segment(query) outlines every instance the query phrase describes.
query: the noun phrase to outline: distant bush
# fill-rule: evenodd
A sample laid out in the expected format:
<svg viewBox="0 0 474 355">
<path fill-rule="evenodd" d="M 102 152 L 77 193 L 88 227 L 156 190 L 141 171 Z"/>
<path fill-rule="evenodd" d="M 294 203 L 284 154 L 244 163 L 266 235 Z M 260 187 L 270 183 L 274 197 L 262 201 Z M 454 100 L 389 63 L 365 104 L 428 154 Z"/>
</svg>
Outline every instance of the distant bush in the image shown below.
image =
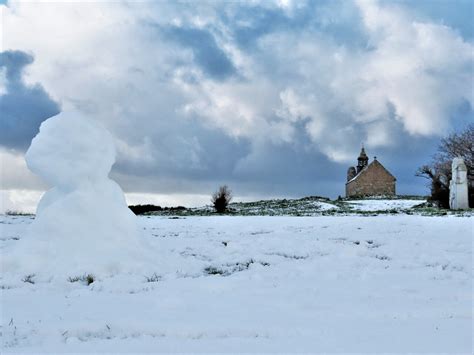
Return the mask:
<svg viewBox="0 0 474 355">
<path fill-rule="evenodd" d="M 185 211 L 186 207 L 182 206 L 172 207 L 164 207 L 148 204 L 146 205 L 133 205 L 129 206 L 129 209 L 137 215 L 141 215 L 153 212 L 170 212 Z"/>
<path fill-rule="evenodd" d="M 30 213 L 18 211 L 7 210 L 5 213 L 5 215 L 10 216 L 32 216 L 32 213 Z"/>
<path fill-rule="evenodd" d="M 163 210 L 168 211 L 182 211 L 186 210 L 186 207 L 182 206 L 179 206 L 175 207 L 164 207 Z"/>
<path fill-rule="evenodd" d="M 227 185 L 226 185 L 219 187 L 218 191 L 215 192 L 212 196 L 211 201 L 217 213 L 223 213 L 226 211 L 229 204 L 232 199 L 232 193 L 230 189 L 229 189 Z"/>
<path fill-rule="evenodd" d="M 162 207 L 149 204 L 145 204 L 147 205 L 132 205 L 128 207 L 131 209 L 134 214 L 139 215 L 144 214 L 149 212 L 160 211 L 162 210 Z"/>
</svg>

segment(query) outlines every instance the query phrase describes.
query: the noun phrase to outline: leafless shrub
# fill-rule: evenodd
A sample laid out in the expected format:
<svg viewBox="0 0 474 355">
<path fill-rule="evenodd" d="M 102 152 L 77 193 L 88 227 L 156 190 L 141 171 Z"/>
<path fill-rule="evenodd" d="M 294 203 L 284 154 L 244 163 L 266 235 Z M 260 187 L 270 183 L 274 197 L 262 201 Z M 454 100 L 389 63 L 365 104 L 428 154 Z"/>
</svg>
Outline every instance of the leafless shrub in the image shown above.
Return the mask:
<svg viewBox="0 0 474 355">
<path fill-rule="evenodd" d="M 215 192 L 212 196 L 211 202 L 212 202 L 215 209 L 217 213 L 223 213 L 226 211 L 229 204 L 232 199 L 232 193 L 230 189 L 229 189 L 227 185 L 226 185 L 219 187 L 218 191 Z"/>
</svg>

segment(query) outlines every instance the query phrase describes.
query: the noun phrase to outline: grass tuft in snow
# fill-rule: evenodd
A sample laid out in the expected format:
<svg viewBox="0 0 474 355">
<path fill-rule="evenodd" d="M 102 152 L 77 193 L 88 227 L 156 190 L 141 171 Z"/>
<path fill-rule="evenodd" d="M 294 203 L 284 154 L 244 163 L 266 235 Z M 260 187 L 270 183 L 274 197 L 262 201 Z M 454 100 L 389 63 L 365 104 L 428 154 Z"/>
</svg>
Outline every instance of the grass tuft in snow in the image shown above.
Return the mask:
<svg viewBox="0 0 474 355">
<path fill-rule="evenodd" d="M 95 279 L 94 275 L 90 274 L 85 274 L 81 276 L 68 277 L 68 281 L 72 283 L 77 282 L 81 282 L 89 286 L 91 284 L 95 281 Z"/>
<path fill-rule="evenodd" d="M 145 276 L 146 280 L 146 282 L 157 282 L 161 281 L 162 277 L 159 275 L 155 273 L 152 274 L 154 275 L 149 276 Z"/>
<path fill-rule="evenodd" d="M 35 284 L 35 283 L 33 279 L 35 275 L 36 274 L 31 274 L 27 275 L 21 280 L 26 283 Z"/>
<path fill-rule="evenodd" d="M 221 266 L 222 267 L 209 266 L 204 269 L 204 273 L 209 275 L 213 275 L 228 276 L 236 272 L 240 272 L 248 269 L 252 264 L 257 263 L 263 266 L 267 266 L 271 265 L 267 262 L 258 261 L 258 262 L 251 258 L 250 260 L 242 262 L 229 263 Z"/>
<path fill-rule="evenodd" d="M 204 272 L 209 275 L 220 275 L 225 276 L 230 274 L 226 271 L 216 267 L 212 266 L 209 266 L 204 269 Z"/>
<path fill-rule="evenodd" d="M 282 257 L 287 259 L 291 259 L 298 260 L 306 259 L 310 256 L 306 255 L 296 255 L 279 252 L 274 252 L 276 253 L 268 253 L 268 255 L 274 255 Z M 270 264 L 266 263 L 260 263 L 264 266 L 268 266 Z"/>
</svg>

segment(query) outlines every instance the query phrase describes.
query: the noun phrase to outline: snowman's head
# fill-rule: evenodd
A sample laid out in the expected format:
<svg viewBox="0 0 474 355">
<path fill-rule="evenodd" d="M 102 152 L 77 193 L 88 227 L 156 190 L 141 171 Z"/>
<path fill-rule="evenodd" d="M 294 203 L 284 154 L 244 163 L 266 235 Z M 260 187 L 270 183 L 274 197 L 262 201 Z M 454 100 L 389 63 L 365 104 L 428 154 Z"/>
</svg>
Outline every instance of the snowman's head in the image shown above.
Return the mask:
<svg viewBox="0 0 474 355">
<path fill-rule="evenodd" d="M 54 186 L 69 188 L 74 188 L 82 183 L 107 178 L 115 159 L 115 150 L 113 140 L 109 132 L 98 123 L 91 120 L 76 112 L 63 112 L 41 123 L 40 131 L 33 140 L 26 154 L 25 159 L 30 170 L 43 178 L 50 184 Z"/>
</svg>

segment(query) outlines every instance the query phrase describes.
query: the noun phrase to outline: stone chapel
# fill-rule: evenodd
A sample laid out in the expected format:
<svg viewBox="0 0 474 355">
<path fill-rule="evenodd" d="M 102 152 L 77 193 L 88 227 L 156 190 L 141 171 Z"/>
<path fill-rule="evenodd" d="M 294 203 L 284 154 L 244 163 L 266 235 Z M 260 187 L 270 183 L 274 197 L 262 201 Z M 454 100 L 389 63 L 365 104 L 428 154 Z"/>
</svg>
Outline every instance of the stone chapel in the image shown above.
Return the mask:
<svg viewBox="0 0 474 355">
<path fill-rule="evenodd" d="M 358 163 L 357 167 L 350 167 L 347 172 L 346 193 L 346 197 L 378 196 L 382 195 L 393 196 L 396 194 L 396 179 L 374 156 L 374 160 L 369 164 L 369 159 L 363 146 L 358 159 Z"/>
</svg>

